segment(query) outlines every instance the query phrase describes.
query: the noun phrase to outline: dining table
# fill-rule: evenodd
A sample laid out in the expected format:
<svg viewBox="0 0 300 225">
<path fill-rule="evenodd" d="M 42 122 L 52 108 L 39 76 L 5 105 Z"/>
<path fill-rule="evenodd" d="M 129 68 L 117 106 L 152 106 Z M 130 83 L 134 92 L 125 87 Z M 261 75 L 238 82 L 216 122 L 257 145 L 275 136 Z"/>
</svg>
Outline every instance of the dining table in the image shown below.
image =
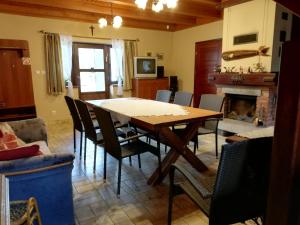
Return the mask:
<svg viewBox="0 0 300 225">
<path fill-rule="evenodd" d="M 147 183 L 150 185 L 160 184 L 168 174 L 171 164 L 177 161 L 177 159 L 181 156 L 193 167 L 200 172 L 205 172 L 208 168 L 188 147 L 189 142 L 197 133 L 199 128 L 205 120 L 212 118 L 223 118 L 223 113 L 203 109 L 177 105 L 176 104 L 160 102 L 154 100 L 150 100 L 134 98 L 117 98 L 115 99 L 91 100 L 86 101 L 89 106 L 96 107 L 100 107 L 111 112 L 112 117 L 124 123 L 129 122 L 135 126 L 144 130 L 164 140 L 164 141 L 170 148 L 163 160 L 162 159 L 161 168 L 156 169 L 149 178 Z M 186 125 L 183 131 L 178 134 L 171 128 L 180 124 L 184 124 Z"/>
</svg>

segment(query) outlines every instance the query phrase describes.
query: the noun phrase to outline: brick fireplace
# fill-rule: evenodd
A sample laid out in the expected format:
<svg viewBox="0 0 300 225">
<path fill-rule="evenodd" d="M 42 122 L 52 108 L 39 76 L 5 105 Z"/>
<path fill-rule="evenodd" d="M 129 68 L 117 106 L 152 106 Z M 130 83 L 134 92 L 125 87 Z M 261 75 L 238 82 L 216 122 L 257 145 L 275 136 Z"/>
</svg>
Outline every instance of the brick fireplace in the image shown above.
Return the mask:
<svg viewBox="0 0 300 225">
<path fill-rule="evenodd" d="M 249 75 L 245 74 L 241 75 L 234 74 L 230 74 L 224 75 L 227 77 L 222 77 L 222 74 L 216 74 L 214 75 L 210 75 L 209 79 L 216 84 L 217 90 L 217 94 L 225 96 L 224 107 L 224 117 L 226 118 L 235 119 L 243 121 L 252 123 L 257 118 L 262 121 L 264 126 L 274 125 L 275 118 L 276 106 L 277 86 L 275 86 L 274 79 L 275 75 L 271 74 L 273 75 L 273 79 L 268 78 L 262 79 L 259 83 L 258 80 L 255 82 L 249 78 L 252 76 L 256 79 L 258 78 L 254 76 L 262 76 L 259 74 L 255 75 L 253 74 Z M 270 75 L 270 74 L 263 74 L 263 76 Z"/>
</svg>

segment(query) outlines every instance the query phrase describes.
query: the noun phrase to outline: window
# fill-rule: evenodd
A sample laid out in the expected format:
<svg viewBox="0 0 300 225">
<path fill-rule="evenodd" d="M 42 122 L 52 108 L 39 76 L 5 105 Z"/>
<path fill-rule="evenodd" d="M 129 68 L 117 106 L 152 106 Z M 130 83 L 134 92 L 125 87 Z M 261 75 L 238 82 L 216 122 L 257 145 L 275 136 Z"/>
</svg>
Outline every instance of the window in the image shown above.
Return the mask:
<svg viewBox="0 0 300 225">
<path fill-rule="evenodd" d="M 74 84 L 79 87 L 79 95 L 81 99 L 94 99 L 109 98 L 109 86 L 112 84 L 117 82 L 118 78 L 115 71 L 117 61 L 114 56 L 111 52 L 112 50 L 111 45 L 97 44 L 77 43 L 73 43 L 73 61 L 72 80 Z"/>
<path fill-rule="evenodd" d="M 78 48 L 79 65 L 80 75 L 80 88 L 81 92 L 101 92 L 105 91 L 105 76 L 104 59 L 104 50 L 102 49 L 86 48 Z"/>
</svg>

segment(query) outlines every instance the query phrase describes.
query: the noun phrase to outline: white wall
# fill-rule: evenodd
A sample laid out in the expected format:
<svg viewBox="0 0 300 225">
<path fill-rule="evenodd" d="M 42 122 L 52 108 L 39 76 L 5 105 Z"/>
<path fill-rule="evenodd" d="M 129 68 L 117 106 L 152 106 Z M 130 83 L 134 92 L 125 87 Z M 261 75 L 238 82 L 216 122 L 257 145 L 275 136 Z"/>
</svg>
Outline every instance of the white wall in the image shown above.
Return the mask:
<svg viewBox="0 0 300 225">
<path fill-rule="evenodd" d="M 273 40 L 275 20 L 276 3 L 272 0 L 254 0 L 248 2 L 230 7 L 224 9 L 223 32 L 223 43 L 222 52 L 226 51 L 237 50 L 257 50 L 261 46 L 265 46 L 270 47 L 268 54 L 272 55 L 273 44 Z M 258 63 L 258 57 L 253 57 L 244 59 L 232 61 L 222 61 L 222 66 L 228 66 L 230 67 L 235 66 L 237 69 L 241 66 L 245 68 L 249 67 L 253 67 L 255 63 Z M 233 45 L 233 37 L 237 35 L 248 34 L 250 33 L 258 33 L 258 42 L 240 45 Z M 266 71 L 271 71 L 272 57 L 261 57 L 261 61 L 263 65 L 266 69 Z"/>
<path fill-rule="evenodd" d="M 194 88 L 194 78 L 195 56 L 195 43 L 198 42 L 222 38 L 223 22 L 219 21 L 203 25 L 180 31 L 174 32 L 173 38 L 172 55 L 171 67 L 171 71 L 173 75 L 177 75 L 179 80 L 179 89 L 182 90 L 193 92 Z"/>
<path fill-rule="evenodd" d="M 61 20 L 30 17 L 6 14 L 0 13 L 0 39 L 11 39 L 28 40 L 29 44 L 31 57 L 34 94 L 37 111 L 38 116 L 48 120 L 46 121 L 59 120 L 69 118 L 69 114 L 63 96 L 51 96 L 46 93 L 46 78 L 44 73 L 37 73 L 37 71 L 41 72 L 45 72 L 45 63 L 43 37 L 38 31 L 43 30 L 57 33 L 81 35 L 85 36 L 90 35 L 89 27 L 91 24 L 86 23 Z M 141 39 L 138 44 L 139 54 L 144 55 L 148 52 L 164 54 L 164 60 L 159 62 L 160 64 L 165 66 L 167 75 L 171 65 L 172 33 L 170 32 L 155 31 L 151 30 L 128 28 L 123 28 L 116 30 L 110 27 L 108 27 L 102 30 L 96 27 L 95 36 L 113 38 Z"/>
</svg>

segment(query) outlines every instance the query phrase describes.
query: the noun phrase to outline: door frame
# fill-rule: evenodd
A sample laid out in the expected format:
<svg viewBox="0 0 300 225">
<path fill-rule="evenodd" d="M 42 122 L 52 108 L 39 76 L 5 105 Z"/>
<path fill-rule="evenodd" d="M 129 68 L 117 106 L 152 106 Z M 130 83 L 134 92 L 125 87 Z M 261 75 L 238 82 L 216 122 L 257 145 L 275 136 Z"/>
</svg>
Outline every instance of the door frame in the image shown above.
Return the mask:
<svg viewBox="0 0 300 225">
<path fill-rule="evenodd" d="M 110 53 L 110 49 L 113 45 L 107 44 L 89 43 L 75 42 L 73 44 L 73 58 L 72 75 L 72 79 L 74 83 L 75 81 L 75 86 L 78 86 L 79 98 L 83 100 L 87 100 L 100 99 L 109 98 L 109 88 L 111 84 L 115 83 L 116 82 L 111 82 L 111 70 Z M 80 89 L 81 85 L 80 84 L 80 72 L 82 72 L 79 67 L 79 60 L 78 49 L 80 48 L 86 48 L 103 49 L 104 51 L 104 69 L 95 69 L 97 70 L 91 69 L 84 69 L 83 72 L 85 71 L 98 72 L 104 72 L 105 74 L 105 91 L 93 92 L 86 92 L 82 93 Z"/>
<path fill-rule="evenodd" d="M 220 53 L 218 57 L 220 59 L 216 59 L 216 61 L 219 61 L 220 66 L 221 64 L 222 46 L 222 38 L 216 38 L 218 39 L 213 39 L 204 41 L 200 41 L 195 43 L 195 55 L 194 76 L 194 97 L 193 106 L 197 108 L 199 107 L 200 100 L 201 96 L 202 95 L 198 93 L 199 89 L 199 85 L 202 86 L 199 84 L 197 82 L 198 79 L 197 74 L 198 67 L 197 54 L 197 44 L 202 43 L 210 43 L 218 41 L 221 44 Z"/>
</svg>

